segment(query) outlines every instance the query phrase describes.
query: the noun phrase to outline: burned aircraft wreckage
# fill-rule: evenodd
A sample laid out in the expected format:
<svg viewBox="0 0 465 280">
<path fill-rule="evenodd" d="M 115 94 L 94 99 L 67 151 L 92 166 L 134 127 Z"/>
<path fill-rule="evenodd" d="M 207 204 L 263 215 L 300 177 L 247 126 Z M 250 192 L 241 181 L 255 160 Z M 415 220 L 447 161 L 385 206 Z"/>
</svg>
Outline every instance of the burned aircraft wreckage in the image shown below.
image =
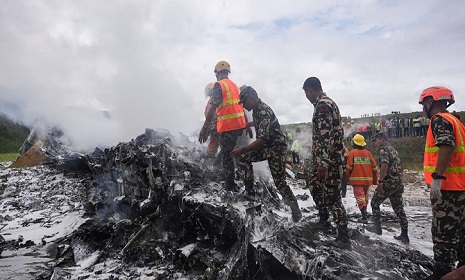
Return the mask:
<svg viewBox="0 0 465 280">
<path fill-rule="evenodd" d="M 422 279 L 431 273 L 432 259 L 411 248 L 371 238 L 355 223 L 349 223 L 353 249 L 345 250 L 332 247 L 325 241 L 335 238 L 334 232 L 327 232 L 318 227 L 315 208 L 302 209 L 305 214 L 300 222 L 294 223 L 290 217 L 290 209 L 281 203 L 271 179 L 258 179 L 256 200 L 251 200 L 238 193 L 226 192 L 221 182 L 220 170 L 202 156 L 202 149 L 194 144 L 176 145 L 174 138 L 168 131 L 147 129 L 145 133 L 132 140 L 104 150 L 96 149 L 93 153 L 85 155 L 69 154 L 65 157 L 57 154 L 64 152 L 51 146 L 56 142 L 45 142 L 44 150 L 49 152 L 47 159 L 48 164 L 76 176 L 87 174 L 81 178 L 87 178 L 86 211 L 87 220 L 72 234 L 55 242 L 55 259 L 38 279 L 60 279 L 70 277 L 72 269 L 76 264 L 76 250 L 82 250 L 95 255 L 94 262 L 87 266 L 88 277 L 94 279 L 100 275 L 114 275 L 103 279 L 121 279 L 116 275 L 125 275 L 124 279 L 139 279 L 140 275 L 149 275 L 153 279 Z M 298 181 L 292 180 L 291 184 L 297 185 Z M 310 199 L 306 196 L 298 199 Z"/>
</svg>

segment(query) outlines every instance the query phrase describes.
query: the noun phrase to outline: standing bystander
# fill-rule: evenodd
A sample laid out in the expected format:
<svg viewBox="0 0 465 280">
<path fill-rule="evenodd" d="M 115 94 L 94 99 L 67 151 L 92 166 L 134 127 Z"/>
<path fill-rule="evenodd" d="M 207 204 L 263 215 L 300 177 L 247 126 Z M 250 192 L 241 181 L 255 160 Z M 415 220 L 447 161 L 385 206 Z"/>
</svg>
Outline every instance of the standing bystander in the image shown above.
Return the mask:
<svg viewBox="0 0 465 280">
<path fill-rule="evenodd" d="M 293 141 L 291 148 L 291 150 L 293 161 L 294 164 L 298 164 L 300 163 L 299 150 L 299 143 L 297 139 Z"/>
</svg>

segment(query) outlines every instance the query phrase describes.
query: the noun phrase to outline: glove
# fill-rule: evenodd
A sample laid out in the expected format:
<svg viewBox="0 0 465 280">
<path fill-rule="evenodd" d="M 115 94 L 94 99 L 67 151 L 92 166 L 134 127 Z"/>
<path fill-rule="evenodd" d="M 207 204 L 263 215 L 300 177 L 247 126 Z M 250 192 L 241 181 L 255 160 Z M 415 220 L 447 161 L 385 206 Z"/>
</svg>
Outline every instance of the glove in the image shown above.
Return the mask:
<svg viewBox="0 0 465 280">
<path fill-rule="evenodd" d="M 438 199 L 442 197 L 441 190 L 442 183 L 442 179 L 433 179 L 432 183 L 430 186 L 430 194 L 431 198 Z"/>
</svg>

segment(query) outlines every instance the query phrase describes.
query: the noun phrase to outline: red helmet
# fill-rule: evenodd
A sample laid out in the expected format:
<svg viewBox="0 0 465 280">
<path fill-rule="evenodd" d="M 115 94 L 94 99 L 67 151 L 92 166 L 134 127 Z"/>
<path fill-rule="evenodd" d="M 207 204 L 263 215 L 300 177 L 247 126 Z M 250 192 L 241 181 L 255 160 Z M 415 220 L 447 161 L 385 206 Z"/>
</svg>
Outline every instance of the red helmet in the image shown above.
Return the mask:
<svg viewBox="0 0 465 280">
<path fill-rule="evenodd" d="M 437 87 L 431 87 L 424 90 L 420 96 L 419 100 L 419 104 L 422 104 L 425 98 L 430 96 L 431 97 L 436 101 L 441 100 L 447 100 L 449 104 L 448 103 L 447 107 L 455 103 L 454 95 L 453 95 L 452 91 L 445 87 L 439 86 L 435 86 Z"/>
</svg>

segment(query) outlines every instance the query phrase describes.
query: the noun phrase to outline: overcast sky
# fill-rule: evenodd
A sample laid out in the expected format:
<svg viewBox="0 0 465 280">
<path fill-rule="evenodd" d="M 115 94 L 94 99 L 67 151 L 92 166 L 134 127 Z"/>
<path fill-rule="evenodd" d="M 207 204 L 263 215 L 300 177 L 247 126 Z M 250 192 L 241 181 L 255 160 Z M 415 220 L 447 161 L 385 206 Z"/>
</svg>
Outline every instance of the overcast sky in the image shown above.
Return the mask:
<svg viewBox="0 0 465 280">
<path fill-rule="evenodd" d="M 64 1 L 0 0 L 0 111 L 29 124 L 36 120 L 59 125 L 82 146 L 111 145 L 134 138 L 148 128 L 165 128 L 174 133 L 181 131 L 189 135 L 201 129 L 205 104 L 204 86 L 215 79 L 212 68 L 220 60 L 227 60 L 232 67 L 231 79 L 239 86 L 246 84 L 254 87 L 263 101 L 272 107 L 282 124 L 310 121 L 314 107 L 306 100 L 302 87 L 304 80 L 311 76 L 319 77 L 326 93 L 337 102 L 343 116 L 358 117 L 362 114 L 421 111 L 417 98 L 424 88 L 435 85 L 448 86 L 455 94 L 457 101 L 450 109 L 460 111 L 465 110 L 465 3 L 459 0 L 435 1 L 422 0 L 402 1 L 290 1 L 274 0 L 196 1 L 178 0 L 100 1 L 94 0 Z"/>
</svg>

